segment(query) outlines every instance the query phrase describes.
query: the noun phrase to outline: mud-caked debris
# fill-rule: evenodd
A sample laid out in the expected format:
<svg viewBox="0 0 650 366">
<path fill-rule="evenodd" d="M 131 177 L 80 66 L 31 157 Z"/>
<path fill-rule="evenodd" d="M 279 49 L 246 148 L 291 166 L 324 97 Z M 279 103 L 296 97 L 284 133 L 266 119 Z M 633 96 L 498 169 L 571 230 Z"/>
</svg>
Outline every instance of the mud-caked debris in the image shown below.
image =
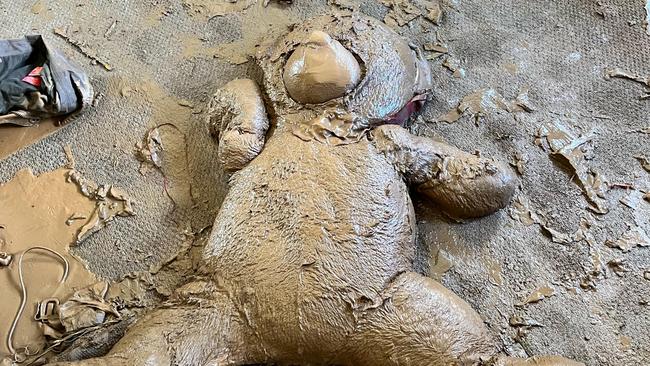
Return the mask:
<svg viewBox="0 0 650 366">
<path fill-rule="evenodd" d="M 60 321 L 66 332 L 73 332 L 81 329 L 101 324 L 106 320 L 108 313 L 118 318 L 121 316 L 114 307 L 110 304 L 106 298 L 109 286 L 107 282 L 100 282 L 87 288 L 77 291 L 66 301 L 60 305 L 58 310 Z"/>
</svg>

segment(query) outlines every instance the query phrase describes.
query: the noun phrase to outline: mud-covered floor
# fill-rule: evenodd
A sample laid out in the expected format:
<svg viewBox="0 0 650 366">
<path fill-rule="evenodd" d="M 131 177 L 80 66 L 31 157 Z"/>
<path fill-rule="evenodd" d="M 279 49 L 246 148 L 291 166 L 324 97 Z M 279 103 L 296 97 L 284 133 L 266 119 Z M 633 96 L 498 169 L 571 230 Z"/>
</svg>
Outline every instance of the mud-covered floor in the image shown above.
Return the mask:
<svg viewBox="0 0 650 366">
<path fill-rule="evenodd" d="M 645 97 L 650 73 L 650 35 L 646 33 L 644 1 L 636 0 L 567 1 L 443 0 L 439 26 L 432 23 L 424 1 L 405 9 L 402 2 L 344 2 L 364 13 L 387 21 L 399 28 L 399 32 L 428 47 L 435 87 L 432 99 L 411 129 L 421 135 L 442 137 L 461 148 L 511 162 L 521 173 L 516 201 L 510 209 L 479 220 L 456 224 L 416 198 L 421 253 L 417 269 L 438 278 L 479 311 L 507 353 L 514 355 L 559 354 L 593 365 L 642 365 L 650 362 L 650 216 L 650 202 L 642 196 L 650 189 L 649 164 L 641 156 L 650 156 L 650 100 Z M 67 163 L 63 147 L 70 145 L 78 170 L 97 183 L 115 183 L 134 200 L 136 216 L 119 218 L 72 249 L 99 276 L 115 279 L 169 259 L 196 233 L 209 228 L 225 192 L 225 176 L 216 163 L 215 146 L 209 138 L 202 114 L 210 93 L 230 80 L 247 74 L 246 55 L 254 50 L 256 39 L 313 15 L 341 9 L 324 1 L 296 1 L 291 5 L 272 3 L 265 9 L 261 4 L 223 15 L 210 1 L 192 0 L 100 1 L 0 0 L 0 38 L 15 38 L 39 32 L 87 70 L 96 89 L 96 106 L 57 133 L 0 161 L 0 182 L 7 182 L 22 168 L 29 167 L 37 174 L 57 169 Z M 471 109 L 455 122 L 440 121 L 467 95 L 490 88 L 510 102 L 527 89 L 532 112 L 512 112 L 500 107 L 491 91 L 484 93 L 486 108 L 474 117 Z M 580 143 L 576 169 L 566 166 L 548 143 L 558 142 L 557 126 L 564 126 Z M 163 143 L 161 170 L 140 163 L 137 146 L 148 134 Z M 645 80 L 604 77 L 614 67 Z M 544 138 L 544 125 L 552 134 Z"/>
</svg>

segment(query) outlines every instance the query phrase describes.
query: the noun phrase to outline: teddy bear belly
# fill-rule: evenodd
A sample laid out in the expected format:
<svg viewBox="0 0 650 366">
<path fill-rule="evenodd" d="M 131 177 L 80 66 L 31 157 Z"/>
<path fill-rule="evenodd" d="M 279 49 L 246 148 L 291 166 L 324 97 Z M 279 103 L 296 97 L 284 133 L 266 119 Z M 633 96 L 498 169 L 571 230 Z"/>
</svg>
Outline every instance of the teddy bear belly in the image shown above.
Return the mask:
<svg viewBox="0 0 650 366">
<path fill-rule="evenodd" d="M 354 326 L 356 312 L 381 304 L 382 291 L 390 280 L 399 273 L 411 269 L 414 247 L 414 215 L 407 188 L 394 168 L 366 142 L 351 145 L 334 147 L 312 142 L 303 142 L 295 137 L 269 142 L 260 156 L 232 178 L 230 190 L 215 223 L 205 254 L 209 267 L 218 283 L 228 291 L 236 305 L 249 317 L 251 326 L 278 348 L 293 354 L 309 352 L 309 344 L 315 344 L 323 353 L 323 342 L 329 342 L 335 350 Z"/>
</svg>

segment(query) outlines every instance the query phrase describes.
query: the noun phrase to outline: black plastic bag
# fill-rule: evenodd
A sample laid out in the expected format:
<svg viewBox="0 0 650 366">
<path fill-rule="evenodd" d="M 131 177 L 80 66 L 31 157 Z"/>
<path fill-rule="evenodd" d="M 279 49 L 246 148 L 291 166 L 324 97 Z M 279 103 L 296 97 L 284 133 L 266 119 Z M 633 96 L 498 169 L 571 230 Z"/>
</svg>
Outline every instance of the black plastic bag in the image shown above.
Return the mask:
<svg viewBox="0 0 650 366">
<path fill-rule="evenodd" d="M 80 112 L 92 103 L 93 97 L 93 89 L 86 74 L 75 65 L 70 62 L 57 50 L 48 46 L 45 40 L 39 35 L 13 40 L 0 40 L 0 124 L 13 124 L 25 126 L 30 126 L 42 118 L 62 116 Z"/>
</svg>

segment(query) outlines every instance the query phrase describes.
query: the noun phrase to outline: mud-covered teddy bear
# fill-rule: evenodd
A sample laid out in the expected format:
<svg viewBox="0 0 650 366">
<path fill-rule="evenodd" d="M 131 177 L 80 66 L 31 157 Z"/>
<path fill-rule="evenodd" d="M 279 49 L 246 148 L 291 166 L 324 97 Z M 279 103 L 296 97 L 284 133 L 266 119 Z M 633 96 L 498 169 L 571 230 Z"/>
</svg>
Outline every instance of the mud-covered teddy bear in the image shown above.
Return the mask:
<svg viewBox="0 0 650 366">
<path fill-rule="evenodd" d="M 236 365 L 259 364 L 300 365 L 428 365 L 437 366 L 487 364 L 504 365 L 581 365 L 561 357 L 536 357 L 526 360 L 500 356 L 480 316 L 468 304 L 434 280 L 413 272 L 416 226 L 409 188 L 419 192 L 452 217 L 465 218 L 487 215 L 508 205 L 515 188 L 515 178 L 505 166 L 488 158 L 475 156 L 443 143 L 412 135 L 401 126 L 422 106 L 431 87 L 430 69 L 420 50 L 377 20 L 358 16 L 327 15 L 299 24 L 281 38 L 259 47 L 250 79 L 233 80 L 217 92 L 210 104 L 208 122 L 218 144 L 220 163 L 231 172 L 230 188 L 217 217 L 203 255 L 204 264 L 198 278 L 178 289 L 166 304 L 138 321 L 106 357 L 78 362 L 84 365 Z"/>
</svg>

